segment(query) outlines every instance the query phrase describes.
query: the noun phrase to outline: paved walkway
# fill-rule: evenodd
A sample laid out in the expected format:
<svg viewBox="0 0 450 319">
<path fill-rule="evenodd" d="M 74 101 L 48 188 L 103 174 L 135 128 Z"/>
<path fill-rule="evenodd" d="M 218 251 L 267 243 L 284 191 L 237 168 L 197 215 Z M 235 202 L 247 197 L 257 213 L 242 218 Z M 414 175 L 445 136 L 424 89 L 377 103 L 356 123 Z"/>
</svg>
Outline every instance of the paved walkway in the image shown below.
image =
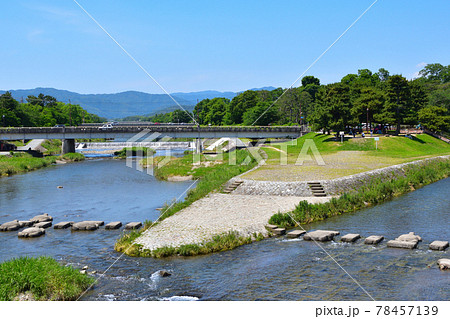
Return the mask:
<svg viewBox="0 0 450 319">
<path fill-rule="evenodd" d="M 279 211 L 286 212 L 294 209 L 300 201 L 307 200 L 311 203 L 315 203 L 329 201 L 329 197 L 318 198 L 310 197 L 250 195 L 240 195 L 213 193 L 199 200 L 153 227 L 144 232 L 142 236 L 137 239 L 135 243 L 142 244 L 145 249 L 154 249 L 166 246 L 178 247 L 184 244 L 200 243 L 204 241 L 209 241 L 213 236 L 231 231 L 236 231 L 243 236 L 247 236 L 256 232 L 266 234 L 265 226 L 271 216 Z"/>
</svg>

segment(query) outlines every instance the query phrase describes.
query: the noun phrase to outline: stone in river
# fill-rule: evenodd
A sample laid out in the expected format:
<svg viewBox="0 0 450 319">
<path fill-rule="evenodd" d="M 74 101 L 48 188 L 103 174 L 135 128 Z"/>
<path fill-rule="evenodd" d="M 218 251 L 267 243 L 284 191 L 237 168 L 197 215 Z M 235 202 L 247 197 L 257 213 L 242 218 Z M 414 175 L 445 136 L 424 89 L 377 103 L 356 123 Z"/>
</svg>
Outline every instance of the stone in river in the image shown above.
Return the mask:
<svg viewBox="0 0 450 319">
<path fill-rule="evenodd" d="M 322 242 L 329 241 L 333 240 L 334 236 L 339 235 L 339 232 L 337 231 L 320 230 L 316 230 L 308 233 L 304 235 L 303 239 L 307 241 L 320 241 Z"/>
<path fill-rule="evenodd" d="M 271 230 L 279 227 L 276 225 L 269 224 L 265 226 L 267 227 L 266 228 L 270 229 Z"/>
<path fill-rule="evenodd" d="M 284 235 L 285 233 L 285 228 L 276 228 L 271 230 L 274 234 L 279 235 Z"/>
<path fill-rule="evenodd" d="M 353 234 L 349 233 L 351 234 L 347 234 L 343 236 L 342 235 L 341 241 L 346 242 L 354 242 L 361 237 L 360 234 Z"/>
<path fill-rule="evenodd" d="M 306 231 L 302 230 L 295 230 L 288 232 L 287 235 L 288 238 L 297 238 L 306 233 Z"/>
<path fill-rule="evenodd" d="M 141 227 L 142 225 L 142 223 L 140 222 L 131 222 L 125 225 L 125 229 L 137 229 Z"/>
<path fill-rule="evenodd" d="M 14 220 L 14 221 L 7 222 L 1 225 L 0 227 L 0 231 L 12 231 L 17 230 L 21 228 L 21 225 L 19 221 L 18 220 Z"/>
<path fill-rule="evenodd" d="M 111 222 L 105 225 L 105 229 L 109 230 L 116 229 L 120 228 L 122 225 L 122 223 L 120 222 Z"/>
<path fill-rule="evenodd" d="M 78 222 L 73 224 L 72 226 L 72 230 L 75 231 L 90 231 L 97 230 L 99 227 L 98 223 L 97 223 L 94 221 L 81 221 L 83 222 Z"/>
<path fill-rule="evenodd" d="M 373 235 L 368 237 L 367 237 L 364 242 L 364 244 L 371 245 L 375 245 L 381 242 L 385 238 L 382 236 Z"/>
<path fill-rule="evenodd" d="M 43 228 L 47 228 L 52 226 L 52 222 L 50 221 L 46 221 L 48 222 L 41 222 L 34 224 L 34 227 Z"/>
<path fill-rule="evenodd" d="M 25 238 L 37 237 L 41 236 L 45 234 L 45 230 L 43 228 L 35 227 L 29 227 L 31 228 L 27 228 L 18 233 L 18 237 Z"/>
<path fill-rule="evenodd" d="M 391 240 L 387 242 L 387 247 L 396 248 L 414 249 L 417 247 L 418 243 L 418 241 L 408 241 L 402 240 L 404 241 L 398 240 Z"/>
<path fill-rule="evenodd" d="M 92 221 L 95 222 L 99 227 L 104 225 L 104 221 Z"/>
<path fill-rule="evenodd" d="M 30 219 L 31 222 L 35 223 L 51 221 L 53 220 L 52 216 L 50 216 L 46 213 L 44 214 L 38 215 Z"/>
<path fill-rule="evenodd" d="M 159 271 L 158 272 L 159 276 L 164 277 L 172 276 L 171 275 L 171 273 L 170 273 L 165 270 L 161 270 Z"/>
<path fill-rule="evenodd" d="M 404 234 L 396 238 L 396 240 L 401 241 L 406 241 L 410 242 L 415 241 L 419 242 L 423 240 L 422 239 L 420 236 L 414 234 L 414 232 L 411 232 L 407 234 Z"/>
<path fill-rule="evenodd" d="M 19 221 L 20 226 L 21 228 L 24 227 L 31 227 L 34 223 L 32 221 L 26 220 L 28 221 Z"/>
<path fill-rule="evenodd" d="M 449 242 L 447 241 L 434 241 L 429 245 L 429 249 L 434 250 L 444 250 L 449 247 Z"/>
<path fill-rule="evenodd" d="M 58 223 L 54 225 L 54 229 L 65 229 L 71 227 L 74 222 L 61 222 L 59 223 Z"/>
<path fill-rule="evenodd" d="M 437 263 L 438 263 L 440 269 L 442 270 L 446 270 L 450 269 L 450 259 L 439 259 Z"/>
</svg>

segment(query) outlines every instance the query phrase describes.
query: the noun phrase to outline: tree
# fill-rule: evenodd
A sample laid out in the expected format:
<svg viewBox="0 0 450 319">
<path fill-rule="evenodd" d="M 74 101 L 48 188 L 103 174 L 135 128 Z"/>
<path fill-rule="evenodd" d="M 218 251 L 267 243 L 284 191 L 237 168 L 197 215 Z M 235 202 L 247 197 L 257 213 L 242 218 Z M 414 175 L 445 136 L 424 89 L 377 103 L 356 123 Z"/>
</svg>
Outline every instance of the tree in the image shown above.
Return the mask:
<svg viewBox="0 0 450 319">
<path fill-rule="evenodd" d="M 301 82 L 303 87 L 305 87 L 310 84 L 314 84 L 315 85 L 320 86 L 320 79 L 317 78 L 313 76 L 306 76 L 302 78 Z"/>
<path fill-rule="evenodd" d="M 256 106 L 247 110 L 243 115 L 243 124 L 246 125 L 254 125 L 252 124 L 266 126 L 277 121 L 278 121 L 279 115 L 277 110 L 275 106 L 269 107 L 273 104 L 270 102 L 265 102 L 261 101 L 256 104 Z"/>
<path fill-rule="evenodd" d="M 189 113 L 183 110 L 179 109 L 175 110 L 171 113 L 171 122 L 174 123 L 188 123 L 192 121 L 192 115 Z"/>
<path fill-rule="evenodd" d="M 385 125 L 387 123 L 396 124 L 396 135 L 400 134 L 400 126 L 402 122 L 409 104 L 410 100 L 410 92 L 407 79 L 400 75 L 394 75 L 389 77 L 387 84 L 386 91 L 387 89 L 386 97 L 386 101 L 382 116 L 381 116 Z"/>
<path fill-rule="evenodd" d="M 38 96 L 38 97 L 31 95 L 26 98 L 27 102 L 33 105 L 39 105 L 43 107 L 50 107 L 55 106 L 57 101 L 54 97 L 40 93 Z"/>
<path fill-rule="evenodd" d="M 259 100 L 257 92 L 252 90 L 248 90 L 233 98 L 228 106 L 227 113 L 228 113 L 224 120 L 226 124 L 241 124 L 243 121 L 243 114 L 248 110 L 255 106 Z"/>
<path fill-rule="evenodd" d="M 442 131 L 447 131 L 450 127 L 450 116 L 447 108 L 431 105 L 425 107 L 418 112 L 418 116 L 420 123 L 430 130 L 439 132 Z"/>
<path fill-rule="evenodd" d="M 351 110 L 352 115 L 358 123 L 364 123 L 370 124 L 370 129 L 374 120 L 374 115 L 377 116 L 382 110 L 384 105 L 385 99 L 384 95 L 379 91 L 374 88 L 370 87 L 362 88 L 361 94 L 358 99 L 356 99 Z"/>
<path fill-rule="evenodd" d="M 426 78 L 427 80 L 434 81 L 438 81 L 441 83 L 446 83 L 450 81 L 450 65 L 446 66 L 441 65 L 443 64 L 438 63 L 435 63 L 431 64 L 427 64 L 419 73 L 420 76 Z"/>
<path fill-rule="evenodd" d="M 374 74 L 379 78 L 380 82 L 386 82 L 389 78 L 390 76 L 389 71 L 383 68 L 380 68 L 377 73 Z"/>
</svg>

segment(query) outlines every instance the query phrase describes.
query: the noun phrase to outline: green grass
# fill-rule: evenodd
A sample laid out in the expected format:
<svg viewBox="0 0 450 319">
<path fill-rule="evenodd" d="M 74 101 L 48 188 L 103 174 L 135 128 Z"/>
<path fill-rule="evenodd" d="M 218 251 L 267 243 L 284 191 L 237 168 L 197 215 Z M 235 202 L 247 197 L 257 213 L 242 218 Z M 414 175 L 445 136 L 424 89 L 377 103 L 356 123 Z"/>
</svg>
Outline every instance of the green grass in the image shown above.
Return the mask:
<svg viewBox="0 0 450 319">
<path fill-rule="evenodd" d="M 57 159 L 66 161 L 71 162 L 83 161 L 85 158 L 83 154 L 75 153 L 68 153 L 59 157 L 55 156 L 49 156 L 38 158 L 26 153 L 16 152 L 11 155 L 5 156 L 0 156 L 0 176 L 10 176 L 16 174 L 23 173 L 31 171 L 38 169 L 47 167 L 52 164 L 56 163 Z"/>
<path fill-rule="evenodd" d="M 47 140 L 42 143 L 42 145 L 47 151 L 43 153 L 46 155 L 54 155 L 61 154 L 62 143 L 61 140 L 55 139 L 51 139 L 53 140 Z"/>
<path fill-rule="evenodd" d="M 85 156 L 83 154 L 79 153 L 67 153 L 65 154 L 60 156 L 59 159 L 70 162 L 76 162 L 85 160 Z"/>
<path fill-rule="evenodd" d="M 56 157 L 52 156 L 51 157 L 37 158 L 25 153 L 14 153 L 13 157 L 7 156 L 0 156 L 0 176 L 8 176 L 20 173 L 22 173 L 34 170 L 41 168 L 46 167 L 56 162 Z"/>
<path fill-rule="evenodd" d="M 255 233 L 249 236 L 241 236 L 236 232 L 230 231 L 230 232 L 214 236 L 208 241 L 198 244 L 188 244 L 177 247 L 166 246 L 153 250 L 142 249 L 140 245 L 135 244 L 130 250 L 132 250 L 134 256 L 147 257 L 162 258 L 175 255 L 182 256 L 194 256 L 230 250 L 245 244 L 248 244 L 254 241 L 259 241 L 265 238 L 261 233 Z M 132 236 L 136 239 L 136 233 Z"/>
<path fill-rule="evenodd" d="M 154 154 L 155 152 L 153 149 L 145 147 L 125 147 L 121 151 L 113 152 L 117 159 L 118 158 L 124 159 L 128 156 L 146 156 Z"/>
<path fill-rule="evenodd" d="M 447 177 L 450 175 L 450 159 L 434 159 L 421 164 L 408 166 L 404 169 L 403 174 L 394 175 L 389 178 L 376 178 L 367 182 L 356 190 L 345 193 L 340 198 L 334 198 L 329 202 L 321 204 L 310 204 L 306 201 L 302 201 L 291 213 L 278 213 L 274 215 L 269 219 L 269 223 L 288 228 L 298 226 L 297 222 L 301 224 L 306 224 L 317 221 L 323 220 L 329 217 L 351 212 L 354 212 L 367 206 L 379 204 L 400 195 Z"/>
<path fill-rule="evenodd" d="M 76 300 L 95 280 L 81 273 L 77 270 L 69 266 L 65 267 L 61 265 L 55 260 L 49 257 L 40 257 L 34 258 L 26 257 L 22 257 L 4 262 L 0 264 L 0 300 L 4 301 L 13 300 L 21 293 L 30 292 L 36 300 Z"/>
<path fill-rule="evenodd" d="M 322 154 L 329 154 L 341 151 L 363 151 L 367 155 L 395 158 L 415 158 L 427 156 L 450 154 L 450 145 L 440 140 L 426 134 L 419 134 L 411 139 L 404 136 L 380 136 L 378 143 L 378 150 L 375 149 L 375 140 L 372 138 L 346 138 L 343 143 L 336 141 L 332 135 L 309 133 L 293 141 L 277 144 L 273 144 L 273 146 L 288 151 L 288 157 L 297 158 L 306 140 L 312 139 L 318 150 Z M 268 159 L 279 158 L 279 154 L 271 152 Z"/>
<path fill-rule="evenodd" d="M 233 177 L 242 173 L 256 166 L 258 162 L 250 155 L 248 163 L 242 164 L 250 153 L 246 150 L 238 150 L 224 156 L 223 163 L 206 167 L 200 167 L 195 170 L 194 176 L 199 179 L 195 187 L 189 190 L 185 199 L 181 202 L 166 203 L 161 212 L 160 221 L 172 215 L 213 191 L 219 191 L 222 185 Z M 155 168 L 156 174 L 160 178 L 164 179 L 170 174 L 180 175 L 189 173 L 188 168 L 193 171 L 192 164 L 192 155 L 189 154 L 182 158 L 173 159 L 170 163 L 160 168 Z M 149 227 L 144 227 L 141 230 L 125 234 L 116 242 L 115 249 L 120 252 L 124 252 L 131 256 L 146 256 L 149 254 L 142 251 L 139 246 L 133 243 L 136 238 Z M 228 165 L 230 156 L 236 159 L 237 165 Z"/>
</svg>

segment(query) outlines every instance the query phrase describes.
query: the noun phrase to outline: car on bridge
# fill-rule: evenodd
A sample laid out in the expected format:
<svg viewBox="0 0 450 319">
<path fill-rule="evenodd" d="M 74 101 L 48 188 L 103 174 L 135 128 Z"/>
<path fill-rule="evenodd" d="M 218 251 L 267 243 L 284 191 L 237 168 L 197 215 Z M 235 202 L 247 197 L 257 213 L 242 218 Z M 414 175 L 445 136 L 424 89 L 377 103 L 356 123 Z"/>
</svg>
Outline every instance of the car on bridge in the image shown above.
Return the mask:
<svg viewBox="0 0 450 319">
<path fill-rule="evenodd" d="M 110 123 L 108 123 L 103 125 L 97 128 L 101 129 L 99 130 L 108 130 L 113 128 L 113 125 Z"/>
</svg>

